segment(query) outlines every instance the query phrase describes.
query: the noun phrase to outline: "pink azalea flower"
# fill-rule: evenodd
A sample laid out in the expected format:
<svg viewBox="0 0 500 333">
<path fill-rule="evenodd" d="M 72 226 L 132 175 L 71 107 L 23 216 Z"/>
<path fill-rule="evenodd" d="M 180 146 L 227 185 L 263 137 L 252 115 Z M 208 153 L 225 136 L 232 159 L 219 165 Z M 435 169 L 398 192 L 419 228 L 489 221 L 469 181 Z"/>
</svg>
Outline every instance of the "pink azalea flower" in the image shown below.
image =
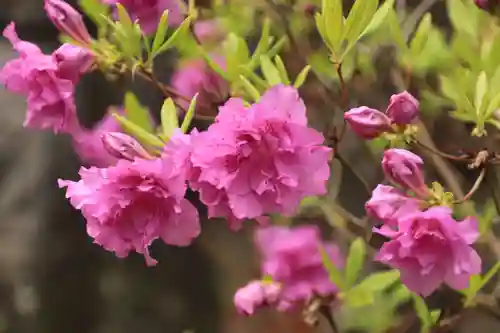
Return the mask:
<svg viewBox="0 0 500 333">
<path fill-rule="evenodd" d="M 78 42 L 83 45 L 89 45 L 92 39 L 83 21 L 83 16 L 65 1 L 59 0 L 45 0 L 45 5 L 44 7 L 48 17 L 59 30 Z"/>
<path fill-rule="evenodd" d="M 229 84 L 221 76 L 211 69 L 204 59 L 196 59 L 183 62 L 173 75 L 172 80 L 172 87 L 183 96 L 192 99 L 198 92 L 197 103 L 197 112 L 202 113 L 210 112 L 211 105 L 215 110 L 218 105 L 226 100 L 229 94 Z M 214 57 L 214 61 L 224 69 L 225 63 L 223 57 Z M 190 103 L 184 99 L 178 98 L 176 102 L 183 106 L 186 110 Z"/>
<path fill-rule="evenodd" d="M 401 271 L 401 281 L 411 290 L 424 296 L 428 296 L 444 282 L 452 288 L 459 290 L 467 288 L 471 275 L 481 273 L 481 260 L 478 254 L 470 245 L 474 243 L 479 236 L 476 218 L 470 217 L 460 222 L 453 220 L 451 208 L 443 207 L 433 207 L 425 211 L 406 215 L 398 220 L 398 231 L 386 226 L 374 231 L 391 239 L 383 245 L 375 259 Z"/>
<path fill-rule="evenodd" d="M 421 205 L 419 199 L 408 197 L 404 192 L 393 187 L 379 184 L 374 190 L 370 199 L 365 205 L 365 209 L 370 216 L 375 218 L 390 226 L 397 226 L 398 219 L 406 215 L 420 210 Z"/>
<path fill-rule="evenodd" d="M 157 263 L 149 254 L 149 247 L 154 240 L 161 238 L 166 244 L 178 246 L 187 246 L 200 234 L 199 218 L 196 208 L 184 198 L 186 188 L 184 171 L 176 169 L 168 154 L 160 158 L 151 160 L 137 159 L 133 161 L 119 160 L 116 165 L 105 168 L 81 168 L 80 173 L 81 178 L 78 182 L 59 180 L 59 187 L 67 187 L 66 195 L 73 206 L 81 211 L 87 222 L 87 231 L 97 244 L 103 246 L 106 250 L 115 252 L 118 257 L 126 257 L 131 250 L 144 255 L 147 265 L 153 265 Z"/>
<path fill-rule="evenodd" d="M 125 8 L 133 20 L 138 20 L 143 31 L 147 34 L 153 34 L 157 30 L 159 21 L 164 11 L 169 9 L 168 23 L 172 26 L 176 26 L 183 22 L 185 9 L 182 0 L 102 0 L 102 2 L 111 5 L 115 5 L 119 3 Z"/>
<path fill-rule="evenodd" d="M 273 227 L 259 228 L 256 233 L 255 238 L 256 245 L 262 257 L 262 274 L 271 277 L 273 282 L 280 283 L 281 289 L 277 306 L 283 310 L 287 310 L 295 304 L 309 300 L 314 295 L 327 297 L 336 293 L 338 289 L 330 280 L 327 272 L 324 267 L 319 251 L 319 246 L 322 242 L 318 228 L 314 226 L 300 226 L 292 229 L 285 227 Z M 328 243 L 323 244 L 333 263 L 342 268 L 344 263 L 339 250 L 335 245 Z"/>
<path fill-rule="evenodd" d="M 257 281 L 252 281 L 237 291 L 234 296 L 234 303 L 237 310 L 240 314 L 247 315 L 253 315 L 258 308 L 273 304 L 278 301 L 278 299 L 281 289 L 279 284 L 273 282 Z"/>
<path fill-rule="evenodd" d="M 74 149 L 84 163 L 91 166 L 102 167 L 108 167 L 116 164 L 118 160 L 116 156 L 112 154 L 104 147 L 102 139 L 103 134 L 110 132 L 116 132 L 121 131 L 121 127 L 118 121 L 109 112 L 102 120 L 91 129 L 82 128 L 72 133 L 73 143 Z"/>
<path fill-rule="evenodd" d="M 28 109 L 24 123 L 25 127 L 41 129 L 51 129 L 55 132 L 71 132 L 79 127 L 74 100 L 74 88 L 75 82 L 85 68 L 88 69 L 89 57 L 83 57 L 80 52 L 74 52 L 78 47 L 64 45 L 51 56 L 43 54 L 37 46 L 29 42 L 22 41 L 16 34 L 14 22 L 4 30 L 3 35 L 11 42 L 14 48 L 19 54 L 19 58 L 7 62 L 0 72 L 0 81 L 11 92 L 27 95 Z M 82 62 L 75 61 L 79 58 Z"/>
<path fill-rule="evenodd" d="M 318 132 L 307 126 L 306 111 L 305 107 L 295 88 L 279 85 L 267 91 L 258 103 L 246 109 L 242 100 L 234 98 L 221 107 L 215 123 L 210 126 L 208 130 L 193 137 L 193 149 L 191 160 L 194 169 L 190 182 L 192 188 L 199 191 L 201 200 L 207 205 L 210 217 L 224 217 L 232 221 L 253 218 L 272 213 L 293 214 L 303 198 L 307 196 L 324 194 L 329 173 L 328 158 L 330 148 L 322 145 L 325 138 Z M 232 224 L 235 229 L 239 224 Z"/>
</svg>

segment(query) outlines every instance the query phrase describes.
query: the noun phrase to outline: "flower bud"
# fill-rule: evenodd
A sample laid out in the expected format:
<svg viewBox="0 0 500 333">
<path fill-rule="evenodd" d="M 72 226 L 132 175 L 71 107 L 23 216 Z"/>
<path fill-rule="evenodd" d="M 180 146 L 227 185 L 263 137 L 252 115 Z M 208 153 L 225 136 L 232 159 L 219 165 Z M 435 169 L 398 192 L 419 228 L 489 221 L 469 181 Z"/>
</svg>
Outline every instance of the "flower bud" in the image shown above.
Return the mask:
<svg viewBox="0 0 500 333">
<path fill-rule="evenodd" d="M 225 37 L 225 33 L 222 28 L 220 24 L 215 20 L 205 20 L 196 22 L 193 26 L 195 36 L 196 36 L 201 43 L 212 43 L 222 41 Z"/>
<path fill-rule="evenodd" d="M 405 91 L 401 93 L 397 94 L 391 96 L 389 105 L 387 109 L 386 113 L 393 123 L 400 125 L 405 125 L 409 124 L 418 116 L 419 110 L 419 104 L 418 100 L 414 98 L 411 94 Z"/>
<path fill-rule="evenodd" d="M 352 109 L 344 114 L 344 119 L 351 127 L 356 134 L 365 139 L 373 139 L 385 132 L 391 131 L 390 120 L 385 114 L 377 110 L 364 106 Z"/>
<path fill-rule="evenodd" d="M 423 161 L 419 156 L 407 150 L 393 148 L 385 151 L 382 163 L 382 168 L 385 174 L 388 179 L 404 188 L 412 191 L 420 197 L 425 199 L 429 194 L 429 190 L 425 184 L 422 171 Z"/>
<path fill-rule="evenodd" d="M 83 21 L 82 15 L 78 12 L 69 4 L 62 0 L 45 0 L 45 10 L 48 16 L 55 26 L 62 32 L 66 34 L 76 41 L 84 45 L 89 45 L 92 39 Z"/>
<path fill-rule="evenodd" d="M 135 139 L 128 135 L 123 133 L 117 132 L 107 132 L 101 135 L 101 139 L 104 147 L 109 154 L 117 158 L 122 159 L 126 159 L 132 161 L 137 158 L 152 159 L 152 157 Z"/>
</svg>

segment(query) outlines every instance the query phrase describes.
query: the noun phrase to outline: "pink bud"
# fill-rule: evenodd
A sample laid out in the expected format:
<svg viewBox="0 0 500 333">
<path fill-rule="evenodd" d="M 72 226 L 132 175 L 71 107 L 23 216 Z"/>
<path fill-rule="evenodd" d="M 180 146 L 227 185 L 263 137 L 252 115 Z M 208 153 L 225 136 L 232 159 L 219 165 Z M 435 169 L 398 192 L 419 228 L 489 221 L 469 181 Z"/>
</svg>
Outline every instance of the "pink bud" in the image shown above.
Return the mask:
<svg viewBox="0 0 500 333">
<path fill-rule="evenodd" d="M 404 188 L 412 191 L 419 196 L 423 198 L 427 197 L 429 193 L 427 186 L 425 185 L 424 178 L 422 173 L 423 161 L 419 156 L 407 150 L 393 148 L 385 151 L 382 163 L 382 167 L 385 174 L 388 179 Z"/>
<path fill-rule="evenodd" d="M 89 71 L 94 63 L 94 55 L 88 50 L 72 44 L 65 43 L 53 53 L 53 57 L 58 66 L 58 73 L 59 77 L 67 79 L 75 83 L 77 83 L 81 75 Z"/>
<path fill-rule="evenodd" d="M 500 7 L 500 1 L 498 0 L 474 0 L 475 5 L 481 9 L 488 11 L 493 11 L 498 7 Z"/>
<path fill-rule="evenodd" d="M 83 21 L 82 15 L 78 12 L 70 5 L 64 1 L 60 0 L 45 0 L 45 10 L 48 16 L 55 26 L 62 32 L 66 34 L 76 41 L 84 45 L 89 45 L 92 39 Z"/>
<path fill-rule="evenodd" d="M 391 131 L 390 120 L 385 114 L 377 110 L 364 106 L 352 109 L 344 114 L 344 119 L 351 127 L 356 134 L 365 139 L 373 139 L 385 132 Z"/>
<path fill-rule="evenodd" d="M 148 159 L 152 159 L 152 157 L 135 139 L 128 135 L 120 132 L 107 132 L 103 134 L 102 133 L 101 137 L 104 147 L 109 154 L 117 158 L 122 159 L 126 159 L 132 161 L 138 158 Z"/>
<path fill-rule="evenodd" d="M 257 281 L 252 281 L 245 286 L 241 288 L 235 293 L 234 300 L 235 307 L 240 314 L 253 315 L 257 308 L 277 302 L 281 291 L 279 284 L 271 282 Z"/>
<path fill-rule="evenodd" d="M 387 109 L 386 113 L 391 120 L 395 123 L 401 125 L 405 125 L 409 124 L 418 116 L 419 110 L 419 104 L 418 100 L 414 98 L 411 94 L 406 91 L 398 94 L 392 95 L 390 99 L 390 103 Z"/>
<path fill-rule="evenodd" d="M 225 36 L 225 34 L 220 24 L 215 20 L 206 20 L 200 21 L 195 23 L 193 27 L 196 36 L 201 43 L 212 42 L 223 40 Z"/>
</svg>

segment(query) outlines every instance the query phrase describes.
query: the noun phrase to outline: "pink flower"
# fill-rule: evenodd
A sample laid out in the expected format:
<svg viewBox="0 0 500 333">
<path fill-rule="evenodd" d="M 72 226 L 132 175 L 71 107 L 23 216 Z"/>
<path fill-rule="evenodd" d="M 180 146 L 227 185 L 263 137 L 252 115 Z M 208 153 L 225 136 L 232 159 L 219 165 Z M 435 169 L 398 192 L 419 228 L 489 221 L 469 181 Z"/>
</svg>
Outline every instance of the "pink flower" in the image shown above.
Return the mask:
<svg viewBox="0 0 500 333">
<path fill-rule="evenodd" d="M 385 226 L 374 231 L 391 239 L 383 245 L 375 259 L 401 271 L 401 281 L 411 290 L 424 296 L 428 296 L 444 282 L 452 288 L 459 290 L 467 288 L 471 275 L 481 273 L 481 260 L 478 254 L 470 245 L 474 243 L 479 236 L 477 219 L 470 217 L 460 222 L 453 220 L 451 208 L 437 206 L 422 212 L 417 212 L 405 216 L 399 219 L 398 224 L 399 230 L 397 231 Z"/>
<path fill-rule="evenodd" d="M 409 197 L 403 192 L 393 187 L 379 184 L 374 190 L 370 199 L 365 205 L 365 209 L 369 215 L 377 219 L 390 226 L 397 226 L 398 219 L 406 215 L 420 210 L 420 201 L 417 199 Z"/>
<path fill-rule="evenodd" d="M 199 113 L 207 113 L 211 107 L 215 108 L 226 100 L 229 95 L 229 84 L 213 70 L 209 66 L 204 59 L 195 59 L 182 63 L 172 77 L 172 87 L 183 96 L 192 99 L 198 92 L 197 103 L 197 108 Z M 225 68 L 225 63 L 223 57 L 214 57 L 214 61 L 223 68 Z M 184 99 L 177 98 L 177 102 L 182 105 L 186 110 L 190 103 Z"/>
<path fill-rule="evenodd" d="M 326 183 L 330 173 L 328 163 L 329 148 L 323 145 L 324 137 L 314 129 L 307 127 L 306 109 L 295 88 L 279 85 L 267 91 L 257 103 L 246 109 L 242 100 L 234 98 L 229 100 L 220 110 L 215 123 L 210 126 L 208 130 L 193 137 L 193 149 L 191 160 L 194 169 L 190 182 L 193 189 L 199 190 L 201 199 L 208 207 L 210 217 L 225 217 L 233 221 L 248 218 L 254 218 L 271 213 L 293 214 L 303 198 L 312 195 L 320 195 L 326 193 Z"/>
<path fill-rule="evenodd" d="M 476 5 L 478 7 L 482 9 L 487 11 L 494 12 L 496 8 L 498 8 L 500 5 L 500 1 L 498 0 L 474 0 L 474 2 Z"/>
<path fill-rule="evenodd" d="M 14 23 L 12 23 L 4 30 L 3 35 L 8 39 L 19 54 L 19 58 L 7 62 L 0 72 L 0 82 L 5 85 L 8 90 L 20 94 L 27 95 L 28 109 L 24 123 L 25 127 L 41 129 L 51 129 L 55 132 L 71 132 L 79 127 L 74 100 L 74 86 L 76 81 L 88 66 L 88 59 L 75 51 L 78 47 L 64 45 L 56 51 L 53 56 L 46 55 L 34 44 L 20 40 L 16 33 Z M 75 60 L 81 58 L 82 64 Z"/>
<path fill-rule="evenodd" d="M 426 198 L 429 194 L 429 190 L 425 184 L 423 173 L 422 174 L 423 161 L 419 156 L 407 150 L 393 148 L 385 151 L 382 163 L 382 168 L 387 178 L 393 182 L 401 186 L 414 192 L 422 198 Z"/>
<path fill-rule="evenodd" d="M 102 0 L 102 2 L 111 5 L 115 5 L 119 3 L 125 8 L 133 20 L 138 20 L 143 31 L 147 34 L 153 34 L 157 30 L 159 21 L 165 9 L 169 11 L 168 20 L 169 25 L 176 26 L 182 22 L 184 18 L 184 3 L 180 0 Z"/>
<path fill-rule="evenodd" d="M 409 124 L 417 118 L 419 111 L 419 102 L 412 95 L 405 91 L 401 93 L 397 94 L 391 96 L 390 100 L 390 104 L 387 109 L 386 113 L 393 123 L 400 125 L 405 125 Z"/>
<path fill-rule="evenodd" d="M 255 241 L 262 258 L 262 273 L 272 278 L 274 282 L 279 283 L 281 287 L 278 303 L 278 308 L 285 310 L 291 307 L 298 302 L 308 301 L 313 295 L 324 296 L 329 296 L 337 293 L 337 288 L 330 280 L 328 274 L 323 265 L 319 249 L 322 242 L 318 228 L 314 226 L 300 226 L 292 229 L 284 227 L 273 226 L 275 227 L 259 228 L 256 233 Z M 327 243 L 323 244 L 333 263 L 342 269 L 343 261 L 338 248 L 334 244 Z"/>
<path fill-rule="evenodd" d="M 234 300 L 235 307 L 240 314 L 249 315 L 253 315 L 256 309 L 265 306 L 270 305 L 278 301 L 278 299 L 280 292 L 280 287 L 277 283 L 261 281 L 252 281 L 245 286 L 241 288 L 235 293 Z"/>
<path fill-rule="evenodd" d="M 93 129 L 88 129 L 82 128 L 72 133 L 73 143 L 73 147 L 83 162 L 89 165 L 99 167 L 108 167 L 117 163 L 118 159 L 115 155 L 109 153 L 109 152 L 104 146 L 102 139 L 103 134 L 111 132 L 117 132 L 121 130 L 121 127 L 118 121 L 109 112 L 99 123 L 95 125 Z"/>
<path fill-rule="evenodd" d="M 97 244 L 103 246 L 106 250 L 115 252 L 118 257 L 122 258 L 127 256 L 130 251 L 135 251 L 144 255 L 147 265 L 153 265 L 157 262 L 150 256 L 148 248 L 154 240 L 161 238 L 166 244 L 178 246 L 187 246 L 200 234 L 200 228 L 198 214 L 196 208 L 184 198 L 186 187 L 184 174 L 171 163 L 169 156 L 151 160 L 137 159 L 133 161 L 119 160 L 116 165 L 102 169 L 92 167 L 88 169 L 82 167 L 80 171 L 81 178 L 78 182 L 59 180 L 59 187 L 67 187 L 67 197 L 75 208 L 80 210 L 87 221 L 87 231 Z"/>
<path fill-rule="evenodd" d="M 73 7 L 64 1 L 60 0 L 45 0 L 45 10 L 47 15 L 56 27 L 62 32 L 83 45 L 89 45 L 92 39 L 83 21 L 82 15 L 76 11 Z"/>
<path fill-rule="evenodd" d="M 194 27 L 194 32 L 196 36 L 201 43 L 206 43 L 215 42 L 219 41 L 223 39 L 225 35 L 219 23 L 215 20 L 205 20 L 203 21 L 199 21 L 194 24 L 193 29 Z"/>
<path fill-rule="evenodd" d="M 53 57 L 58 67 L 58 76 L 71 81 L 75 84 L 78 82 L 82 75 L 89 71 L 94 63 L 94 56 L 89 50 L 70 44 L 64 44 L 53 53 Z"/>
<path fill-rule="evenodd" d="M 344 119 L 351 127 L 354 132 L 359 136 L 365 139 L 373 139 L 381 135 L 382 133 L 391 131 L 391 121 L 385 114 L 377 110 L 376 110 L 364 106 L 352 109 L 344 114 Z"/>
</svg>

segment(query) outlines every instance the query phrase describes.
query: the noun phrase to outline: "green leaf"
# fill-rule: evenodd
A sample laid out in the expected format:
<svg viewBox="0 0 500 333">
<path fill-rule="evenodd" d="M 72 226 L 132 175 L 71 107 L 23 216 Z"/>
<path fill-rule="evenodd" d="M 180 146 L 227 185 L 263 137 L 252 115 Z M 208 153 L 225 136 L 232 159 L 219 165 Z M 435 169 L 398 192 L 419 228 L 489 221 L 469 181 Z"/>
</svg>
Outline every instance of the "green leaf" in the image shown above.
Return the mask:
<svg viewBox="0 0 500 333">
<path fill-rule="evenodd" d="M 397 14 L 394 8 L 390 8 L 387 19 L 389 26 L 389 32 L 391 37 L 400 50 L 404 52 L 408 49 L 406 42 L 406 40 L 402 30 L 400 22 L 399 22 Z"/>
<path fill-rule="evenodd" d="M 241 65 L 240 68 L 243 74 L 255 84 L 259 90 L 260 91 L 264 91 L 270 88 L 269 84 L 246 66 Z"/>
<path fill-rule="evenodd" d="M 429 316 L 430 316 L 430 320 L 433 326 L 434 325 L 435 325 L 439 319 L 442 311 L 440 310 L 442 309 L 437 309 L 430 311 Z"/>
<path fill-rule="evenodd" d="M 394 6 L 395 0 L 388 0 L 384 2 L 384 3 L 376 12 L 371 21 L 363 32 L 360 37 L 362 37 L 365 35 L 375 31 L 385 22 L 388 17 L 388 15 L 393 8 Z"/>
<path fill-rule="evenodd" d="M 497 215 L 497 212 L 495 203 L 493 199 L 489 199 L 484 206 L 482 210 L 482 213 L 478 216 L 479 224 L 479 229 L 480 235 L 483 235 L 490 231 L 493 223 L 493 221 Z"/>
<path fill-rule="evenodd" d="M 242 75 L 241 74 L 240 79 L 245 89 L 245 90 L 254 101 L 257 101 L 261 98 L 260 93 L 256 87 Z"/>
<path fill-rule="evenodd" d="M 297 76 L 293 86 L 297 89 L 301 87 L 304 84 L 311 69 L 311 65 L 306 65 L 302 70 Z"/>
<path fill-rule="evenodd" d="M 428 40 L 429 34 L 432 27 L 432 17 L 431 13 L 426 13 L 423 17 L 418 26 L 414 36 L 410 44 L 410 49 L 414 57 L 416 57 L 421 54 Z"/>
<path fill-rule="evenodd" d="M 195 113 L 196 104 L 198 96 L 198 92 L 192 99 L 189 106 L 188 110 L 185 116 L 181 126 L 181 130 L 184 134 L 188 131 L 195 114 Z"/>
<path fill-rule="evenodd" d="M 325 249 L 321 244 L 319 248 L 323 264 L 329 275 L 330 281 L 334 284 L 340 289 L 338 290 L 345 290 L 345 284 L 344 280 L 340 271 L 331 260 L 328 254 Z"/>
<path fill-rule="evenodd" d="M 253 55 L 248 65 L 248 69 L 254 69 L 258 64 L 260 60 L 260 56 L 266 53 L 270 45 L 270 26 L 271 22 L 269 18 L 266 17 L 264 20 L 261 33 L 261 36 Z"/>
<path fill-rule="evenodd" d="M 95 23 L 97 27 L 102 28 L 106 26 L 106 20 L 103 16 L 107 16 L 108 8 L 102 1 L 98 0 L 79 0 L 79 5 L 83 12 Z"/>
<path fill-rule="evenodd" d="M 354 308 L 362 307 L 370 305 L 374 303 L 375 299 L 374 293 L 370 291 L 357 286 L 348 291 L 344 294 L 341 294 L 341 298 L 349 307 Z"/>
<path fill-rule="evenodd" d="M 168 29 L 168 21 L 169 11 L 165 10 L 162 15 L 158 24 L 157 30 L 153 42 L 152 51 L 153 57 L 157 52 L 163 44 L 165 40 L 167 31 Z"/>
<path fill-rule="evenodd" d="M 123 26 L 126 30 L 132 29 L 133 23 L 125 8 L 119 3 L 117 3 L 116 6 L 118 14 L 119 20 L 119 21 Z"/>
<path fill-rule="evenodd" d="M 351 48 L 358 40 L 363 32 L 371 21 L 377 9 L 378 4 L 380 0 L 365 0 L 361 1 L 355 1 L 345 22 L 342 40 L 347 41 L 347 46 L 340 57 L 339 62 L 342 61 L 344 56 L 349 52 Z"/>
<path fill-rule="evenodd" d="M 471 276 L 469 283 L 469 287 L 465 291 L 466 299 L 463 307 L 468 307 L 472 305 L 475 297 L 480 290 L 500 271 L 500 262 L 498 262 L 482 277 L 479 275 L 475 275 Z"/>
<path fill-rule="evenodd" d="M 324 35 L 333 54 L 333 56 L 338 55 L 340 49 L 344 27 L 343 7 L 342 0 L 327 0 L 322 2 L 322 14 L 321 18 Z"/>
<path fill-rule="evenodd" d="M 128 120 L 136 125 L 141 128 L 150 133 L 154 132 L 154 129 L 148 109 L 142 106 L 136 96 L 131 92 L 127 92 L 125 95 L 124 101 L 125 115 Z"/>
<path fill-rule="evenodd" d="M 111 114 L 119 121 L 125 131 L 129 134 L 133 136 L 146 146 L 150 146 L 162 148 L 164 145 L 163 141 L 155 135 L 145 130 L 141 127 L 130 121 L 126 118 L 116 113 Z"/>
<path fill-rule="evenodd" d="M 474 8 L 466 6 L 462 0 L 447 0 L 447 5 L 448 15 L 455 29 L 461 31 L 468 33 L 471 37 L 476 37 L 476 33 L 478 28 L 478 24 L 476 12 L 475 13 Z"/>
<path fill-rule="evenodd" d="M 179 37 L 185 35 L 189 28 L 191 24 L 192 18 L 188 16 L 174 32 L 162 46 L 158 48 L 154 55 L 156 55 L 160 54 L 168 50 L 174 46 L 178 41 Z"/>
<path fill-rule="evenodd" d="M 479 74 L 476 84 L 475 97 L 475 106 L 476 114 L 479 120 L 481 117 L 484 113 L 485 106 L 485 97 L 487 96 L 488 88 L 488 79 L 486 74 L 484 71 Z"/>
<path fill-rule="evenodd" d="M 396 270 L 385 271 L 381 272 L 373 273 L 366 277 L 357 287 L 361 287 L 372 292 L 376 292 L 384 290 L 393 285 L 399 280 L 400 273 Z"/>
<path fill-rule="evenodd" d="M 424 333 L 430 332 L 429 331 L 433 324 L 431 318 L 428 308 L 423 298 L 417 295 L 418 294 L 413 294 L 413 297 L 415 310 L 421 322 L 421 332 Z"/>
<path fill-rule="evenodd" d="M 281 81 L 283 83 L 286 85 L 288 85 L 290 84 L 290 80 L 285 66 L 280 56 L 278 54 L 274 59 L 275 64 L 278 71 L 280 75 Z"/>
<path fill-rule="evenodd" d="M 262 57 L 261 55 L 261 66 L 262 72 L 267 81 L 270 86 L 274 86 L 279 84 L 282 83 L 281 80 L 281 76 L 279 70 L 275 67 L 271 61 L 267 56 L 263 55 Z"/>
<path fill-rule="evenodd" d="M 358 278 L 364 264 L 366 252 L 365 244 L 363 238 L 357 238 L 351 245 L 347 259 L 345 271 L 345 282 L 348 289 L 355 284 Z"/>
<path fill-rule="evenodd" d="M 161 122 L 163 135 L 168 138 L 172 135 L 175 129 L 179 128 L 179 124 L 177 115 L 177 111 L 176 107 L 172 98 L 166 98 L 161 109 Z"/>
</svg>

